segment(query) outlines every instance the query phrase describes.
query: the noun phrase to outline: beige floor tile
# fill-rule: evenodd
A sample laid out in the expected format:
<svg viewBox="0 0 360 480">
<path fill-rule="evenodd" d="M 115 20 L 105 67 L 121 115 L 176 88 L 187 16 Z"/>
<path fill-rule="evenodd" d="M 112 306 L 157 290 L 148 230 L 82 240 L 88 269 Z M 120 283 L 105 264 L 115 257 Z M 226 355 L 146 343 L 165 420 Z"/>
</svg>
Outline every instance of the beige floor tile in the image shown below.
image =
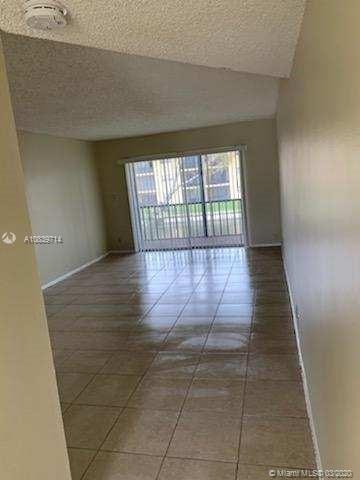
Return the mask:
<svg viewBox="0 0 360 480">
<path fill-rule="evenodd" d="M 189 285 L 171 286 L 170 286 L 166 292 L 166 295 L 192 295 L 194 292 L 194 288 L 190 283 Z"/>
<path fill-rule="evenodd" d="M 115 422 L 121 410 L 113 407 L 106 407 L 82 405 L 72 405 L 65 413 L 63 417 L 67 446 L 70 447 L 94 449 L 98 449 Z"/>
<path fill-rule="evenodd" d="M 224 289 L 224 287 L 226 283 L 224 282 L 219 282 L 213 281 L 215 282 L 209 281 L 205 281 L 203 282 L 199 282 L 199 283 L 195 288 L 195 292 L 193 293 L 202 293 L 206 294 L 217 293 L 222 293 Z"/>
<path fill-rule="evenodd" d="M 93 374 L 77 373 L 58 373 L 57 376 L 57 382 L 60 401 L 66 403 L 70 403 L 74 401 L 74 400 L 86 386 L 90 382 L 93 377 Z"/>
<path fill-rule="evenodd" d="M 273 292 L 272 294 L 268 293 L 258 293 L 256 296 L 255 301 L 255 306 L 271 304 L 284 305 L 289 305 L 289 298 L 287 292 L 276 292 L 278 293 Z"/>
<path fill-rule="evenodd" d="M 190 293 L 180 294 L 169 294 L 165 293 L 164 295 L 160 297 L 158 301 L 159 305 L 165 304 L 170 305 L 183 305 L 183 306 L 187 303 L 190 298 L 191 294 Z"/>
<path fill-rule="evenodd" d="M 269 474 L 269 472 L 273 471 L 278 469 L 275 467 L 267 466 L 263 466 L 245 465 L 239 464 L 238 469 L 237 480 L 268 480 L 272 478 Z"/>
<path fill-rule="evenodd" d="M 76 295 L 91 294 L 104 294 L 108 295 L 110 294 L 115 295 L 119 295 L 126 294 L 128 298 L 131 298 L 132 293 L 135 289 L 133 287 L 126 285 L 114 285 L 108 284 L 110 285 L 80 286 L 72 286 L 70 291 Z"/>
<path fill-rule="evenodd" d="M 66 308 L 64 305 L 58 304 L 60 305 L 52 304 L 50 305 L 45 305 L 46 314 L 48 318 L 60 312 L 64 311 L 65 307 Z"/>
<path fill-rule="evenodd" d="M 62 414 L 64 414 L 68 408 L 69 408 L 71 404 L 70 403 L 66 403 L 62 402 L 60 404 Z"/>
<path fill-rule="evenodd" d="M 76 318 L 68 317 L 62 317 L 61 312 L 58 314 L 50 316 L 47 320 L 48 322 L 48 327 L 51 332 L 54 332 L 59 331 L 57 332 L 66 331 L 71 331 L 75 328 L 74 327 L 76 320 Z"/>
<path fill-rule="evenodd" d="M 183 329 L 185 330 L 191 328 L 195 331 L 197 330 L 207 332 L 209 331 L 212 323 L 213 323 L 214 317 L 212 316 L 183 316 L 181 315 L 178 319 L 175 325 L 175 330 L 179 331 Z"/>
<path fill-rule="evenodd" d="M 257 381 L 248 381 L 246 385 L 246 389 L 244 407 L 244 414 L 249 415 L 303 417 L 307 416 L 304 393 L 300 382 L 279 381 L 265 380 L 259 380 Z"/>
<path fill-rule="evenodd" d="M 66 359 L 70 357 L 70 356 L 73 352 L 70 350 L 57 349 L 52 351 L 53 356 L 53 360 L 56 371 L 60 366 Z"/>
<path fill-rule="evenodd" d="M 296 342 L 295 335 L 282 336 L 276 337 L 275 334 L 252 333 L 250 339 L 250 352 L 267 353 L 269 354 L 274 353 L 297 353 L 297 346 Z"/>
<path fill-rule="evenodd" d="M 141 377 L 129 375 L 114 375 L 102 374 L 100 375 L 96 375 L 93 380 L 76 400 L 77 404 L 99 405 L 118 406 L 125 406 L 130 396 L 135 389 Z"/>
<path fill-rule="evenodd" d="M 154 315 L 163 316 L 161 315 L 168 316 L 176 316 L 180 314 L 184 307 L 184 304 L 157 304 L 156 306 L 151 309 L 151 314 Z"/>
<path fill-rule="evenodd" d="M 235 476 L 236 464 L 222 462 L 218 462 L 199 460 L 190 460 L 184 459 L 166 458 L 164 462 L 160 473 L 159 480 L 235 480 Z"/>
<path fill-rule="evenodd" d="M 116 332 L 130 332 L 136 329 L 136 327 L 139 323 L 141 317 L 135 316 L 127 316 L 114 318 L 110 316 L 104 317 L 98 317 L 84 316 L 76 319 L 72 326 L 72 330 L 77 331 L 85 331 Z"/>
<path fill-rule="evenodd" d="M 152 376 L 150 376 L 143 379 L 130 399 L 128 406 L 130 407 L 144 409 L 154 409 L 179 411 L 181 408 L 188 390 L 190 383 L 190 379 L 182 378 L 167 378 Z"/>
<path fill-rule="evenodd" d="M 136 292 L 138 293 L 134 293 L 129 299 L 128 303 L 133 304 L 153 304 L 153 305 L 158 302 L 161 298 L 161 293 L 148 293 Z"/>
<path fill-rule="evenodd" d="M 246 374 L 247 358 L 246 354 L 216 354 L 203 353 L 201 357 L 200 361 L 195 373 L 195 377 L 202 378 L 244 378 Z"/>
<path fill-rule="evenodd" d="M 166 338 L 167 334 L 162 332 L 149 331 L 151 332 L 146 332 L 132 333 L 128 336 L 126 341 L 125 348 L 129 350 L 140 350 L 142 351 L 147 350 L 151 350 L 155 351 L 159 350 L 162 346 Z"/>
<path fill-rule="evenodd" d="M 210 332 L 205 344 L 204 351 L 207 352 L 230 353 L 243 353 L 248 351 L 249 345 L 249 334 L 242 332 L 243 333 L 223 332 Z"/>
<path fill-rule="evenodd" d="M 291 322 L 293 325 L 293 319 L 292 315 L 290 310 L 290 312 L 280 313 L 268 314 L 270 313 L 254 312 L 253 315 L 253 321 L 254 323 L 261 322 L 270 322 L 276 319 L 283 322 Z"/>
<path fill-rule="evenodd" d="M 166 316 L 152 315 L 150 311 L 150 314 L 144 317 L 140 323 L 137 326 L 135 330 L 140 333 L 141 332 L 145 332 L 153 330 L 167 332 L 171 330 L 177 320 L 177 316 Z"/>
<path fill-rule="evenodd" d="M 108 294 L 99 293 L 95 294 L 83 294 L 77 295 L 71 303 L 74 305 L 86 305 L 90 304 L 94 305 L 105 304 L 114 305 L 121 304 L 125 304 L 129 303 L 129 299 L 130 299 L 129 295 L 125 294 Z"/>
<path fill-rule="evenodd" d="M 224 293 L 222 297 L 221 298 L 221 303 L 224 304 L 253 304 L 255 296 L 253 292 L 249 291 L 250 292 L 228 293 Z M 229 283 L 231 286 L 231 279 L 229 279 Z"/>
<path fill-rule="evenodd" d="M 161 457 L 116 453 L 100 452 L 92 463 L 83 480 L 156 480 L 157 475 L 161 464 Z"/>
<path fill-rule="evenodd" d="M 252 315 L 253 307 L 251 304 L 221 304 L 218 309 L 217 314 L 217 316 L 250 316 Z"/>
<path fill-rule="evenodd" d="M 276 304 L 268 304 L 264 305 L 255 305 L 254 310 L 254 314 L 271 315 L 271 316 L 278 315 L 291 314 L 291 309 L 289 304 L 282 305 Z"/>
<path fill-rule="evenodd" d="M 222 297 L 222 293 L 216 293 L 214 292 L 210 294 L 202 293 L 195 293 L 191 296 L 189 300 L 189 304 L 195 303 L 198 304 L 203 304 L 201 303 L 208 304 L 218 304 L 220 301 Z"/>
<path fill-rule="evenodd" d="M 216 293 L 214 294 L 222 293 L 224 289 L 224 285 L 214 283 L 216 284 L 200 284 L 196 287 L 195 292 L 196 293 L 202 293 L 207 294 Z"/>
<path fill-rule="evenodd" d="M 254 417 L 244 417 L 240 450 L 240 463 L 263 465 L 292 465 L 299 468 L 303 467 L 306 468 L 315 466 L 311 435 L 307 419 L 298 419 L 282 417 L 270 417 L 266 418 Z"/>
<path fill-rule="evenodd" d="M 265 282 L 261 283 L 261 282 L 256 285 L 256 287 L 257 293 L 266 294 L 278 293 L 280 292 L 287 293 L 287 287 L 285 282 L 269 282 L 265 283 Z"/>
<path fill-rule="evenodd" d="M 254 287 L 253 287 L 247 282 L 242 283 L 240 284 L 238 283 L 228 282 L 224 290 L 224 295 L 230 294 L 231 295 L 246 295 L 250 294 L 254 292 Z M 240 301 L 239 303 L 244 303 Z"/>
<path fill-rule="evenodd" d="M 250 379 L 252 378 L 270 380 L 268 379 L 277 380 L 292 380 L 299 381 L 301 377 L 300 374 L 300 368 L 297 355 L 293 354 L 249 354 L 248 375 Z"/>
<path fill-rule="evenodd" d="M 236 333 L 239 332 L 248 332 L 251 327 L 251 316 L 241 316 L 233 317 L 229 316 L 225 317 L 216 316 L 214 322 L 212 326 L 212 331 L 215 332 L 227 332 L 227 331 Z"/>
<path fill-rule="evenodd" d="M 109 316 L 121 316 L 119 317 L 128 316 L 145 315 L 150 309 L 153 305 L 133 305 L 127 304 L 129 305 L 70 305 L 65 307 L 61 312 L 66 315 L 71 315 L 75 317 L 92 316 L 104 317 Z"/>
<path fill-rule="evenodd" d="M 128 332 L 90 332 L 73 331 L 69 332 L 55 332 L 50 336 L 53 348 L 58 349 L 62 349 L 66 348 L 72 350 L 94 350 L 111 351 L 123 349 L 128 335 Z"/>
<path fill-rule="evenodd" d="M 159 352 L 147 373 L 147 375 L 151 375 L 163 377 L 186 378 L 191 378 L 194 374 L 200 357 L 197 355 L 185 353 L 175 353 Z"/>
<path fill-rule="evenodd" d="M 68 451 L 72 479 L 73 480 L 81 480 L 82 475 L 83 475 L 96 453 L 96 450 L 75 449 L 69 448 Z"/>
<path fill-rule="evenodd" d="M 115 426 L 102 447 L 103 450 L 154 455 L 160 456 L 164 455 L 168 446 L 177 421 L 178 415 L 176 412 L 168 411 L 146 410 L 133 409 L 125 408 Z"/>
<path fill-rule="evenodd" d="M 123 351 L 112 354 L 113 355 L 104 367 L 102 368 L 101 373 L 111 374 L 128 375 L 135 375 L 140 376 L 144 374 L 149 368 L 153 361 L 155 357 L 155 353 L 142 353 L 130 351 Z"/>
<path fill-rule="evenodd" d="M 98 373 L 99 371 L 105 364 L 109 359 L 112 354 L 108 352 L 94 351 L 74 351 L 68 358 L 64 360 L 58 368 L 57 371 L 63 373 Z"/>
<path fill-rule="evenodd" d="M 198 316 L 203 317 L 214 315 L 216 314 L 218 307 L 218 305 L 209 303 L 210 304 L 200 303 L 189 303 L 184 309 L 182 313 L 182 316 L 187 316 L 194 317 Z"/>
<path fill-rule="evenodd" d="M 196 329 L 191 332 L 183 329 L 173 330 L 168 336 L 161 350 L 174 351 L 201 352 L 205 344 L 207 337 L 207 333 L 203 333 L 202 331 L 196 331 Z"/>
<path fill-rule="evenodd" d="M 156 293 L 162 294 L 166 291 L 168 290 L 169 286 L 160 284 L 151 283 L 141 288 L 141 292 L 145 293 L 158 294 Z"/>
<path fill-rule="evenodd" d="M 210 379 L 196 378 L 193 382 L 191 386 L 184 406 L 184 410 L 195 411 L 215 411 L 224 412 L 241 415 L 244 392 L 244 382 L 242 381 L 231 379 Z"/>
<path fill-rule="evenodd" d="M 62 294 L 67 292 L 67 288 L 64 284 L 64 282 L 60 282 L 62 283 L 59 283 L 50 287 L 47 287 L 44 291 L 44 296 L 49 296 Z M 70 294 L 74 294 L 75 292 L 70 291 Z"/>
<path fill-rule="evenodd" d="M 293 335 L 294 335 L 294 327 L 293 322 L 290 318 L 286 317 L 270 317 L 267 316 L 263 317 L 257 317 L 253 319 L 252 328 L 252 332 L 257 333 L 261 333 L 271 335 L 278 337 L 283 336 L 287 337 Z"/>
<path fill-rule="evenodd" d="M 241 422 L 238 416 L 230 416 L 226 414 L 211 412 L 183 412 L 176 427 L 174 436 L 169 447 L 168 455 L 174 457 L 234 462 L 237 460 L 240 429 Z"/>
</svg>

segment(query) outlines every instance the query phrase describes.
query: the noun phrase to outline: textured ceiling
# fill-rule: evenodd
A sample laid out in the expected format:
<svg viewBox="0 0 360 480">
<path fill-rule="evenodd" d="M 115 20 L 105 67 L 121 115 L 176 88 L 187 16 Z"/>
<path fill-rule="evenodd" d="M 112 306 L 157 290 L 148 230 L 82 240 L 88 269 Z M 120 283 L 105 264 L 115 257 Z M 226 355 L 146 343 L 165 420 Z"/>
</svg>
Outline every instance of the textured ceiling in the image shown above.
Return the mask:
<svg viewBox="0 0 360 480">
<path fill-rule="evenodd" d="M 98 139 L 133 136 L 207 126 L 273 116 L 276 111 L 278 88 L 278 78 L 235 72 L 137 56 L 120 54 L 113 52 L 14 35 L 2 34 L 17 127 L 28 131 L 86 139 Z"/>
<path fill-rule="evenodd" d="M 71 0 L 61 0 L 69 8 L 71 19 L 70 23 L 66 28 L 53 32 L 41 32 L 30 29 L 24 23 L 22 9 L 22 0 L 0 0 L 0 27 L 3 31 L 116 51 L 124 53 L 171 60 L 198 65 L 231 69 L 237 71 L 277 76 L 289 76 L 305 4 L 305 0 L 105 0 L 99 1 Z"/>
</svg>

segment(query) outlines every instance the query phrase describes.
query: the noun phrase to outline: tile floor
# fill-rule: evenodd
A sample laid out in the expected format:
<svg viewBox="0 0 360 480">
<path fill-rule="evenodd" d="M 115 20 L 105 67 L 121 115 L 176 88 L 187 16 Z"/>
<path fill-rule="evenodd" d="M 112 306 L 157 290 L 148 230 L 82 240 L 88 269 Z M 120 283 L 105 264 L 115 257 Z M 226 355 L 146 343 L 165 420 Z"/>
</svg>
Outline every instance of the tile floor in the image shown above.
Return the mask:
<svg viewBox="0 0 360 480">
<path fill-rule="evenodd" d="M 73 480 L 260 480 L 268 478 L 269 467 L 314 468 L 314 457 L 301 380 L 288 298 L 279 249 L 251 249 L 226 248 L 221 249 L 150 253 L 121 256 L 111 255 L 44 292 Z"/>
</svg>

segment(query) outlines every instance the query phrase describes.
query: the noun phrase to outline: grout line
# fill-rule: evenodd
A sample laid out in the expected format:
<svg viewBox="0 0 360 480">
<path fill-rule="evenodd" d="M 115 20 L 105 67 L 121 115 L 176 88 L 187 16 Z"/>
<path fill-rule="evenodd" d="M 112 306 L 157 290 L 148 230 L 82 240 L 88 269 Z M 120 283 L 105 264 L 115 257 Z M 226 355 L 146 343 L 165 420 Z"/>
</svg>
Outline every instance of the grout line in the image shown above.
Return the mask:
<svg viewBox="0 0 360 480">
<path fill-rule="evenodd" d="M 252 310 L 250 328 L 250 334 L 248 338 L 248 342 L 246 354 L 246 360 L 245 371 L 243 391 L 242 405 L 240 419 L 241 417 L 239 437 L 238 441 L 237 458 L 235 470 L 235 478 L 238 478 L 238 468 L 240 457 L 241 446 L 242 438 L 243 427 L 244 415 L 245 405 L 246 393 L 246 389 L 248 374 L 249 357 L 250 343 L 250 336 L 251 334 L 254 315 L 254 305 L 255 293 L 253 293 L 252 298 L 253 301 L 252 306 Z M 230 273 L 230 275 L 233 269 L 234 263 Z"/>
<path fill-rule="evenodd" d="M 301 466 L 277 465 L 259 463 L 239 462 L 239 466 L 262 467 L 269 467 L 270 469 L 274 468 L 290 470 L 308 470 L 312 472 L 314 471 L 314 468 L 310 466 L 306 467 Z M 218 459 L 214 460 L 200 458 L 188 457 L 181 457 L 173 455 L 169 455 L 165 458 L 173 459 L 186 460 L 207 463 L 218 463 L 228 465 L 232 465 L 236 466 L 236 462 L 227 461 Z M 119 454 L 123 454 L 137 456 L 143 456 L 155 458 L 162 458 L 162 455 L 155 455 L 147 453 L 143 453 L 131 451 L 123 450 L 109 450 L 101 449 L 102 452 Z M 94 455 L 96 455 L 97 450 L 88 448 L 80 447 L 69 447 L 69 449 L 74 450 L 85 450 L 90 452 L 94 452 Z"/>
<path fill-rule="evenodd" d="M 237 455 L 237 459 L 236 476 L 238 475 L 238 467 L 240 459 L 241 447 L 243 430 L 243 426 L 245 414 L 245 405 L 247 386 L 248 377 L 249 355 L 249 350 L 246 355 L 246 360 L 245 375 L 244 379 L 243 396 L 242 402 L 241 417 L 241 422 L 239 436 Z"/>
<path fill-rule="evenodd" d="M 196 378 L 195 375 L 201 361 L 202 355 L 204 351 L 207 340 L 210 334 L 211 329 L 216 317 L 216 313 L 214 314 L 211 325 L 204 342 L 195 368 L 193 374 L 192 378 L 190 382 L 180 409 L 177 420 L 175 425 L 166 450 L 163 458 L 160 465 L 158 473 L 155 480 L 159 480 L 160 474 L 172 442 L 174 438 L 175 434 L 177 428 L 187 400 L 189 395 L 190 390 L 194 383 Z M 217 307 L 216 312 L 218 310 L 222 296 L 221 297 Z M 203 276 L 205 276 L 205 272 Z M 222 293 L 223 295 L 224 289 Z"/>
<path fill-rule="evenodd" d="M 183 400 L 180 410 L 179 409 L 177 420 L 174 427 L 172 434 L 170 438 L 162 460 L 160 464 L 158 472 L 155 480 L 159 480 L 160 475 L 165 459 L 166 458 L 172 442 L 182 414 L 186 402 L 191 388 L 194 383 L 195 379 L 195 374 L 197 370 L 201 360 L 201 355 L 203 352 L 211 327 L 210 327 L 207 334 L 206 338 L 202 346 L 201 352 L 197 352 L 198 354 L 198 359 L 195 367 L 190 381 Z M 189 304 L 191 296 L 195 293 L 197 287 L 201 281 L 205 277 L 206 269 L 193 291 L 181 312 L 182 313 L 187 305 Z M 213 318 L 212 325 L 216 316 L 214 314 Z M 175 328 L 176 322 L 173 328 Z"/>
<path fill-rule="evenodd" d="M 194 375 L 193 375 L 191 379 L 189 379 L 189 383 L 187 388 L 185 394 L 182 404 L 178 413 L 177 419 L 174 426 L 172 433 L 169 440 L 168 445 L 165 451 L 161 462 L 159 468 L 157 475 L 155 479 L 156 480 L 158 480 L 164 463 L 166 457 L 173 439 L 183 411 L 185 404 L 189 394 L 189 392 L 194 382 Z M 200 356 L 199 358 L 197 364 L 194 370 L 195 374 L 198 365 L 200 361 Z"/>
</svg>

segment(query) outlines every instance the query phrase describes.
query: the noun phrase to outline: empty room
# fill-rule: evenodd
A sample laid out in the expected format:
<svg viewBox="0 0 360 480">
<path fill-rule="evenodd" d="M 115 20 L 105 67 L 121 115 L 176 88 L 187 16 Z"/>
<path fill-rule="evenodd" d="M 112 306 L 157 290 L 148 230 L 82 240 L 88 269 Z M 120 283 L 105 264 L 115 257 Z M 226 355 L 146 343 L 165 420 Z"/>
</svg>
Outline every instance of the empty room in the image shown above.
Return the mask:
<svg viewBox="0 0 360 480">
<path fill-rule="evenodd" d="M 0 0 L 0 477 L 9 480 L 257 480 L 282 477 L 360 479 L 360 390 L 356 366 L 359 362 L 359 211 L 360 63 L 358 55 L 360 4 L 354 0 L 171 0 L 84 2 L 80 0 Z"/>
</svg>

